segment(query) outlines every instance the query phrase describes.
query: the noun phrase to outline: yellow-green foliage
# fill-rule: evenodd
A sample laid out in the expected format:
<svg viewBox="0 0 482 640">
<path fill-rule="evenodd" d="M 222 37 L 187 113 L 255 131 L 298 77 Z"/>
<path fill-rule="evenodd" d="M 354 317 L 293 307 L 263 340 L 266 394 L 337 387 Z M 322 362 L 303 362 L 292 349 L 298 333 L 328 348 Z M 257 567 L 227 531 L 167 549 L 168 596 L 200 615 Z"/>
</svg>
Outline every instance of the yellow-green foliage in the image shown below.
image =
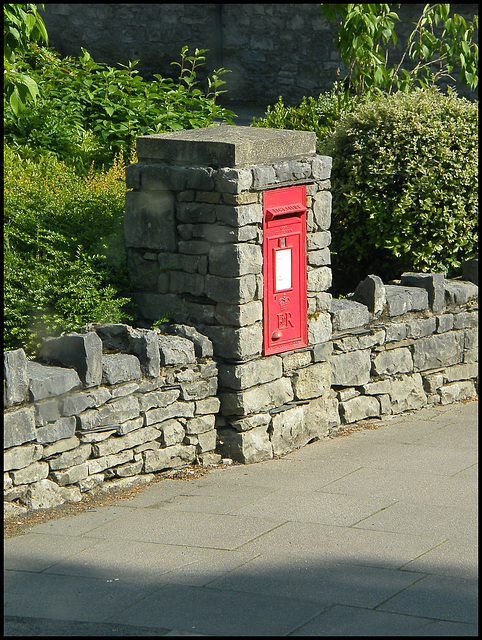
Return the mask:
<svg viewBox="0 0 482 640">
<path fill-rule="evenodd" d="M 22 347 L 30 354 L 34 354 L 42 338 L 76 330 L 88 322 L 118 322 L 132 317 L 124 310 L 130 299 L 125 294 L 128 288 L 122 223 L 125 191 L 123 156 L 116 157 L 114 164 L 108 171 L 90 171 L 86 177 L 80 177 L 53 154 L 46 152 L 32 159 L 22 157 L 20 148 L 6 147 L 4 153 L 4 273 L 5 349 Z"/>
<path fill-rule="evenodd" d="M 360 280 L 371 272 L 387 280 L 399 277 L 403 271 L 440 272 L 450 276 L 460 272 L 460 264 L 477 253 L 478 189 L 478 103 L 472 103 L 451 92 L 446 96 L 435 89 L 385 95 L 362 103 L 340 121 L 333 136 L 324 145 L 322 152 L 333 157 L 332 178 L 333 207 L 332 238 L 334 285 L 338 293 L 352 292 Z"/>
</svg>

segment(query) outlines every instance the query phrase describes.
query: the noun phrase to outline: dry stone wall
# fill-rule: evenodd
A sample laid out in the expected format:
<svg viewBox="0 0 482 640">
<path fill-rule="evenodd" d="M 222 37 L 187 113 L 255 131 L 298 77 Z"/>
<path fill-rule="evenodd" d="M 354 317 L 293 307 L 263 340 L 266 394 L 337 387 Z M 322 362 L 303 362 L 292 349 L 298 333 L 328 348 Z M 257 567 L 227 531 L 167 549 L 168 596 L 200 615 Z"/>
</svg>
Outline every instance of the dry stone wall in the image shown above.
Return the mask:
<svg viewBox="0 0 482 640">
<path fill-rule="evenodd" d="M 212 358 L 212 347 L 209 340 L 191 328 L 178 327 L 182 335 L 172 336 L 119 324 L 86 327 L 85 332 L 45 340 L 37 361 L 28 361 L 22 348 L 4 354 L 4 495 L 7 515 L 57 505 L 67 501 L 80 501 L 83 493 L 117 484 L 124 485 L 139 479 L 140 474 L 151 480 L 153 472 L 185 466 L 195 462 L 202 465 L 216 464 L 222 458 L 216 452 L 215 418 L 219 409 L 217 390 L 217 367 Z"/>
<path fill-rule="evenodd" d="M 332 353 L 330 360 L 332 372 L 332 390 L 336 394 L 340 427 L 366 418 L 379 417 L 415 409 L 431 404 L 447 404 L 475 396 L 478 390 L 478 286 L 470 281 L 458 280 L 445 280 L 442 274 L 425 274 L 405 273 L 397 284 L 384 285 L 378 276 L 368 276 L 347 300 L 333 300 L 331 310 L 333 324 Z"/>
</svg>

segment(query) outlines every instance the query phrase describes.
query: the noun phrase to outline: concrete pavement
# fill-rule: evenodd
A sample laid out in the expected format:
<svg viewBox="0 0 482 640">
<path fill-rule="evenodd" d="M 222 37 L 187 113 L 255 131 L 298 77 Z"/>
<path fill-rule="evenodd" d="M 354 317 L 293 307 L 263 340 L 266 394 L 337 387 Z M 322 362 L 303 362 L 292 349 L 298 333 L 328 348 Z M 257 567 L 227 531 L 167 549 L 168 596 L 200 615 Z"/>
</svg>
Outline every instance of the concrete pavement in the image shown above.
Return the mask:
<svg viewBox="0 0 482 640">
<path fill-rule="evenodd" d="M 151 485 L 131 499 L 34 526 L 27 534 L 5 540 L 5 635 L 115 636 L 210 635 L 426 636 L 477 635 L 477 401 L 428 408 L 375 423 L 379 427 L 316 442 L 281 458 L 256 464 L 212 470 L 203 477 L 188 481 L 168 479 Z"/>
</svg>

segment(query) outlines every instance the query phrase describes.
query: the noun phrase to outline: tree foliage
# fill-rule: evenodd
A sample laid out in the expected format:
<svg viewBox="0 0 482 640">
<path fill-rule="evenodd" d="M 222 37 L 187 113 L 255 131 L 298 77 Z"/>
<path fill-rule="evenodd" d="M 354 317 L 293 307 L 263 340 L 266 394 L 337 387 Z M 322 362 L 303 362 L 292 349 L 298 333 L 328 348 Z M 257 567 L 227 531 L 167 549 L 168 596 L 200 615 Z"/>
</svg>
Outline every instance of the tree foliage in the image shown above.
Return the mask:
<svg viewBox="0 0 482 640">
<path fill-rule="evenodd" d="M 478 14 L 467 24 L 464 18 L 456 13 L 451 15 L 451 4 L 427 4 L 404 45 L 399 60 L 392 60 L 397 39 L 395 24 L 401 20 L 394 9 L 401 5 L 377 4 L 321 4 L 322 15 L 339 25 L 335 43 L 339 56 L 339 62 L 343 62 L 348 70 L 345 78 L 340 78 L 340 63 L 337 72 L 338 90 L 340 94 L 346 91 L 353 92 L 358 96 L 380 89 L 391 93 L 396 90 L 407 91 L 415 87 L 428 88 L 443 78 L 456 82 L 452 74 L 457 70 L 461 83 L 475 89 L 478 83 L 478 44 L 473 40 L 478 27 Z"/>
<path fill-rule="evenodd" d="M 35 4 L 4 4 L 4 96 L 17 117 L 24 108 L 29 97 L 35 101 L 39 93 L 38 85 L 31 75 L 20 70 L 17 66 L 18 56 L 23 54 L 27 50 L 29 43 L 43 40 L 48 44 L 48 34 L 44 23 Z"/>
</svg>

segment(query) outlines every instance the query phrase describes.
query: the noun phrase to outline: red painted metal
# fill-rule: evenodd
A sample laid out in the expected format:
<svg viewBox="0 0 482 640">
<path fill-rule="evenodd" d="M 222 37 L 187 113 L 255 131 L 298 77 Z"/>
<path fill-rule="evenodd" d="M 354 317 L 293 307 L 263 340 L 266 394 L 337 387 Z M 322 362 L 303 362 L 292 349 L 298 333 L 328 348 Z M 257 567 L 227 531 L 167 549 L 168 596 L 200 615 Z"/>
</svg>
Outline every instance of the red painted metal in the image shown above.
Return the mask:
<svg viewBox="0 0 482 640">
<path fill-rule="evenodd" d="M 307 316 L 306 273 L 306 185 L 299 185 L 290 187 L 275 189 L 264 192 L 263 198 L 264 320 L 264 354 L 268 355 L 296 349 L 307 345 Z"/>
</svg>

